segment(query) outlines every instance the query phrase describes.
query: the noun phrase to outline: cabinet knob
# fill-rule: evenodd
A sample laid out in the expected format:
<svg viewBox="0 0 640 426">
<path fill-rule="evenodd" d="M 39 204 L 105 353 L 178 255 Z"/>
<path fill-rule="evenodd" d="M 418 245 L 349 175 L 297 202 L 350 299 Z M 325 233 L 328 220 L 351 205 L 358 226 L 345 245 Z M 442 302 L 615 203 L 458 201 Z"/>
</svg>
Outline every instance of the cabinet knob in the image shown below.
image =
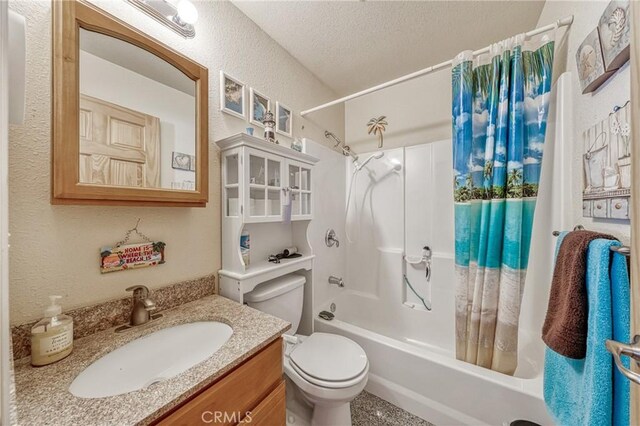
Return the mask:
<svg viewBox="0 0 640 426">
<path fill-rule="evenodd" d="M 616 208 L 614 209 L 620 209 L 622 208 L 622 204 L 620 203 L 616 203 L 614 207 Z"/>
<path fill-rule="evenodd" d="M 598 209 L 602 209 L 602 205 L 600 204 L 599 204 L 595 207 Z"/>
</svg>

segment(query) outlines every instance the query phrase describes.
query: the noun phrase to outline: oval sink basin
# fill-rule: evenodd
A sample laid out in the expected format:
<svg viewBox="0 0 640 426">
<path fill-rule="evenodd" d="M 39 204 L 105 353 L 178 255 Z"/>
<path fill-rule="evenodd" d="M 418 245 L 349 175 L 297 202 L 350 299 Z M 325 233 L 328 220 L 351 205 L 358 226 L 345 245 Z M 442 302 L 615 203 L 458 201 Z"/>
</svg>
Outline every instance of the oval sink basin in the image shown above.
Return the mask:
<svg viewBox="0 0 640 426">
<path fill-rule="evenodd" d="M 145 388 L 153 384 L 173 377 L 212 356 L 233 334 L 232 328 L 224 323 L 209 321 L 183 324 L 161 330 L 135 340 L 113 351 L 94 362 L 79 374 L 69 387 L 69 391 L 75 396 L 85 398 L 98 398 L 118 395 Z"/>
</svg>

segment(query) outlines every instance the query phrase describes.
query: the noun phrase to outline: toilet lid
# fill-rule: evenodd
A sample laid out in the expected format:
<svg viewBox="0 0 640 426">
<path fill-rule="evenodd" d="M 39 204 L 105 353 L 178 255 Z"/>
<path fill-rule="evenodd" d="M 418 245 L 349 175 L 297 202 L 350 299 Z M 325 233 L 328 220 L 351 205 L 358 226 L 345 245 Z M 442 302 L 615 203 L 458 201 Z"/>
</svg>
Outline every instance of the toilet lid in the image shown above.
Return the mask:
<svg viewBox="0 0 640 426">
<path fill-rule="evenodd" d="M 350 380 L 360 375 L 367 366 L 367 360 L 366 353 L 357 343 L 343 336 L 318 332 L 314 333 L 294 348 L 290 355 L 291 362 L 300 370 L 310 376 L 320 380 L 337 382 Z"/>
</svg>

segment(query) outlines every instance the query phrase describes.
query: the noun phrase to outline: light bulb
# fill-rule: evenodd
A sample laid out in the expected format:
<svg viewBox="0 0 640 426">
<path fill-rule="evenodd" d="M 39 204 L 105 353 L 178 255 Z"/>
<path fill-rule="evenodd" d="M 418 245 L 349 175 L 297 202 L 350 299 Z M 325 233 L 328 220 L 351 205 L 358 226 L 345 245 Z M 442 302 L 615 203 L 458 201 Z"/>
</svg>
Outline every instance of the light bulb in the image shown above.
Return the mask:
<svg viewBox="0 0 640 426">
<path fill-rule="evenodd" d="M 191 24 L 192 25 L 196 23 L 198 19 L 198 12 L 195 6 L 188 0 L 181 0 L 176 4 L 177 14 L 179 20 L 187 24 Z"/>
</svg>

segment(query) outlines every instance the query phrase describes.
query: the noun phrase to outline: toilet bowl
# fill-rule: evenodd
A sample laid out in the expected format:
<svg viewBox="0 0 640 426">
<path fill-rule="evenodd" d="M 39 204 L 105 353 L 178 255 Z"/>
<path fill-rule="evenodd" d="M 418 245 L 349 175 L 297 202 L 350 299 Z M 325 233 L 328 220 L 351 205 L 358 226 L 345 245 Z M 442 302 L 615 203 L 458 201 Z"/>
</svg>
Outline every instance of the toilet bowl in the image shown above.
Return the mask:
<svg viewBox="0 0 640 426">
<path fill-rule="evenodd" d="M 343 336 L 326 333 L 313 333 L 309 336 L 292 335 L 297 329 L 302 313 L 303 288 L 305 281 L 305 276 L 290 274 L 258 285 L 253 291 L 245 295 L 245 300 L 249 306 L 291 322 L 292 328 L 284 338 L 283 368 L 286 375 L 296 387 L 304 401 L 312 407 L 311 425 L 316 426 L 351 426 L 351 416 L 350 403 L 364 388 L 368 379 L 369 363 L 365 352 L 357 343 Z"/>
<path fill-rule="evenodd" d="M 368 377 L 369 364 L 366 355 L 361 347 L 346 337 L 325 333 L 313 333 L 310 337 L 297 336 L 297 341 L 286 339 L 283 364 L 285 374 L 298 389 L 305 401 L 313 407 L 311 424 L 320 426 L 331 425 L 351 425 L 350 403 L 365 387 Z"/>
</svg>

